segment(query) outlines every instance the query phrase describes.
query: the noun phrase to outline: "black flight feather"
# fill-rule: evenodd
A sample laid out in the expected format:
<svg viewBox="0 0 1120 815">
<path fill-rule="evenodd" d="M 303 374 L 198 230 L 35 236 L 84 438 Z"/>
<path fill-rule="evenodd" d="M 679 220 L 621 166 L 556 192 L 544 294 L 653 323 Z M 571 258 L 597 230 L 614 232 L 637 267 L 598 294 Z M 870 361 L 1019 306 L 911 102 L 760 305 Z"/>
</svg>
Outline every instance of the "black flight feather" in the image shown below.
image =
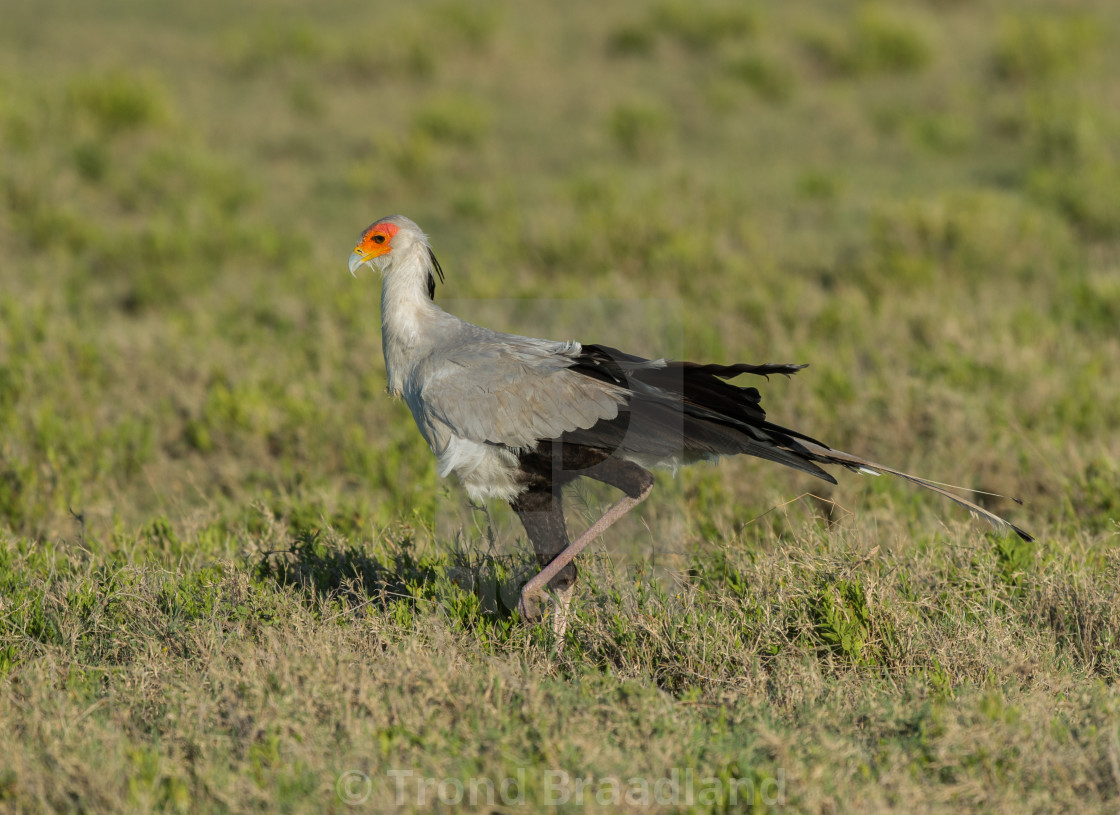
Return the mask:
<svg viewBox="0 0 1120 815">
<path fill-rule="evenodd" d="M 788 466 L 836 484 L 835 479 L 817 464 L 835 464 L 854 471 L 892 474 L 940 494 L 998 526 L 1006 526 L 1026 541 L 1034 540 L 1031 535 L 1001 517 L 929 481 L 832 448 L 807 435 L 767 421 L 758 389 L 734 385 L 727 380 L 746 373 L 764 376 L 775 374 L 791 375 L 807 366 L 788 364 L 740 364 L 728 365 L 651 361 L 604 346 L 584 345 L 571 368 L 582 374 L 629 390 L 628 400 L 614 419 L 597 422 L 593 427 L 564 433 L 560 440 L 566 444 L 588 446 L 621 454 L 683 459 L 682 463 L 715 455 L 748 454 Z"/>
</svg>

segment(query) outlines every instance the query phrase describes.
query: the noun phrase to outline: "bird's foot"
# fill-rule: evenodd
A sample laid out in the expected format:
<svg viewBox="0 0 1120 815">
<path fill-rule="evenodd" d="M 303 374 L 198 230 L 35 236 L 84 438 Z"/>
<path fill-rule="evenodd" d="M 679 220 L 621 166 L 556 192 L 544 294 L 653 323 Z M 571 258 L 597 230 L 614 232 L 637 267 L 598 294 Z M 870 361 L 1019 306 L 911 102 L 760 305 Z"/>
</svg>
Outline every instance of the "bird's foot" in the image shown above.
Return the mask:
<svg viewBox="0 0 1120 815">
<path fill-rule="evenodd" d="M 518 610 L 524 620 L 536 622 L 544 617 L 547 607 L 551 606 L 551 624 L 558 651 L 567 627 L 570 604 L 575 586 L 567 586 L 554 592 L 543 591 L 527 586 L 522 591 L 518 604 Z"/>
<path fill-rule="evenodd" d="M 543 616 L 544 612 L 546 595 L 545 592 L 535 589 L 530 590 L 527 585 L 520 594 L 517 609 L 522 618 L 528 621 L 537 621 Z"/>
</svg>

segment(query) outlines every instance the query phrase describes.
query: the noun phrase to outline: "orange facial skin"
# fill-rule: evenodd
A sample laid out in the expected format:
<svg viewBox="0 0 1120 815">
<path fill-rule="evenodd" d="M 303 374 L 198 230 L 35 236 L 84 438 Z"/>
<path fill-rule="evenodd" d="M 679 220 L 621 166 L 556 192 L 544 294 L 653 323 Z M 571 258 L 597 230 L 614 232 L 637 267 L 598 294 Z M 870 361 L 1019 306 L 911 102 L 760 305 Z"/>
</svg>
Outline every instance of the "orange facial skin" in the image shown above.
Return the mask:
<svg viewBox="0 0 1120 815">
<path fill-rule="evenodd" d="M 390 251 L 392 238 L 399 231 L 399 227 L 391 223 L 379 222 L 370 226 L 363 234 L 354 251 L 361 256 L 363 262 L 383 255 Z"/>
</svg>

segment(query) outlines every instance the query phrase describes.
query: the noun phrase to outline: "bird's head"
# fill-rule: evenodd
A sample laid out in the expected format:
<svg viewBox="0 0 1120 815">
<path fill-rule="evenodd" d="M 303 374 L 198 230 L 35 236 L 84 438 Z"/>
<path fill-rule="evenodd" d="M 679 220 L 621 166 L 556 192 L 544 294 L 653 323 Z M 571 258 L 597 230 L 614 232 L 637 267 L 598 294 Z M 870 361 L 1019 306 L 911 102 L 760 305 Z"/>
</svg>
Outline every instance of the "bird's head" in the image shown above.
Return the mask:
<svg viewBox="0 0 1120 815">
<path fill-rule="evenodd" d="M 434 296 L 435 274 L 443 282 L 443 272 L 430 247 L 427 237 L 413 221 L 401 215 L 393 215 L 378 220 L 364 230 L 349 259 L 349 269 L 352 275 L 364 264 L 379 271 L 383 276 L 387 276 L 399 268 L 410 267 L 422 274 L 426 273 L 429 296 Z"/>
</svg>

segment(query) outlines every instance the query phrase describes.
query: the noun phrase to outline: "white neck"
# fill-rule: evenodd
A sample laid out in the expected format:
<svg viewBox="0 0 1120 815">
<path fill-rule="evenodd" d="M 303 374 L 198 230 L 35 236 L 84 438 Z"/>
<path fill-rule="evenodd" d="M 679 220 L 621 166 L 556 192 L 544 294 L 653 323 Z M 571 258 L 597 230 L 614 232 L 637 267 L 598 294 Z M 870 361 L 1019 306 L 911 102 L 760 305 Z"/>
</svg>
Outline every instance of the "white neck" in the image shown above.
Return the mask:
<svg viewBox="0 0 1120 815">
<path fill-rule="evenodd" d="M 383 345 L 389 392 L 395 396 L 401 396 L 411 368 L 431 342 L 430 334 L 444 313 L 432 300 L 428 293 L 428 281 L 432 271 L 427 247 L 418 243 L 403 256 L 394 258 L 392 265 L 386 268 L 383 275 L 381 304 Z"/>
</svg>

